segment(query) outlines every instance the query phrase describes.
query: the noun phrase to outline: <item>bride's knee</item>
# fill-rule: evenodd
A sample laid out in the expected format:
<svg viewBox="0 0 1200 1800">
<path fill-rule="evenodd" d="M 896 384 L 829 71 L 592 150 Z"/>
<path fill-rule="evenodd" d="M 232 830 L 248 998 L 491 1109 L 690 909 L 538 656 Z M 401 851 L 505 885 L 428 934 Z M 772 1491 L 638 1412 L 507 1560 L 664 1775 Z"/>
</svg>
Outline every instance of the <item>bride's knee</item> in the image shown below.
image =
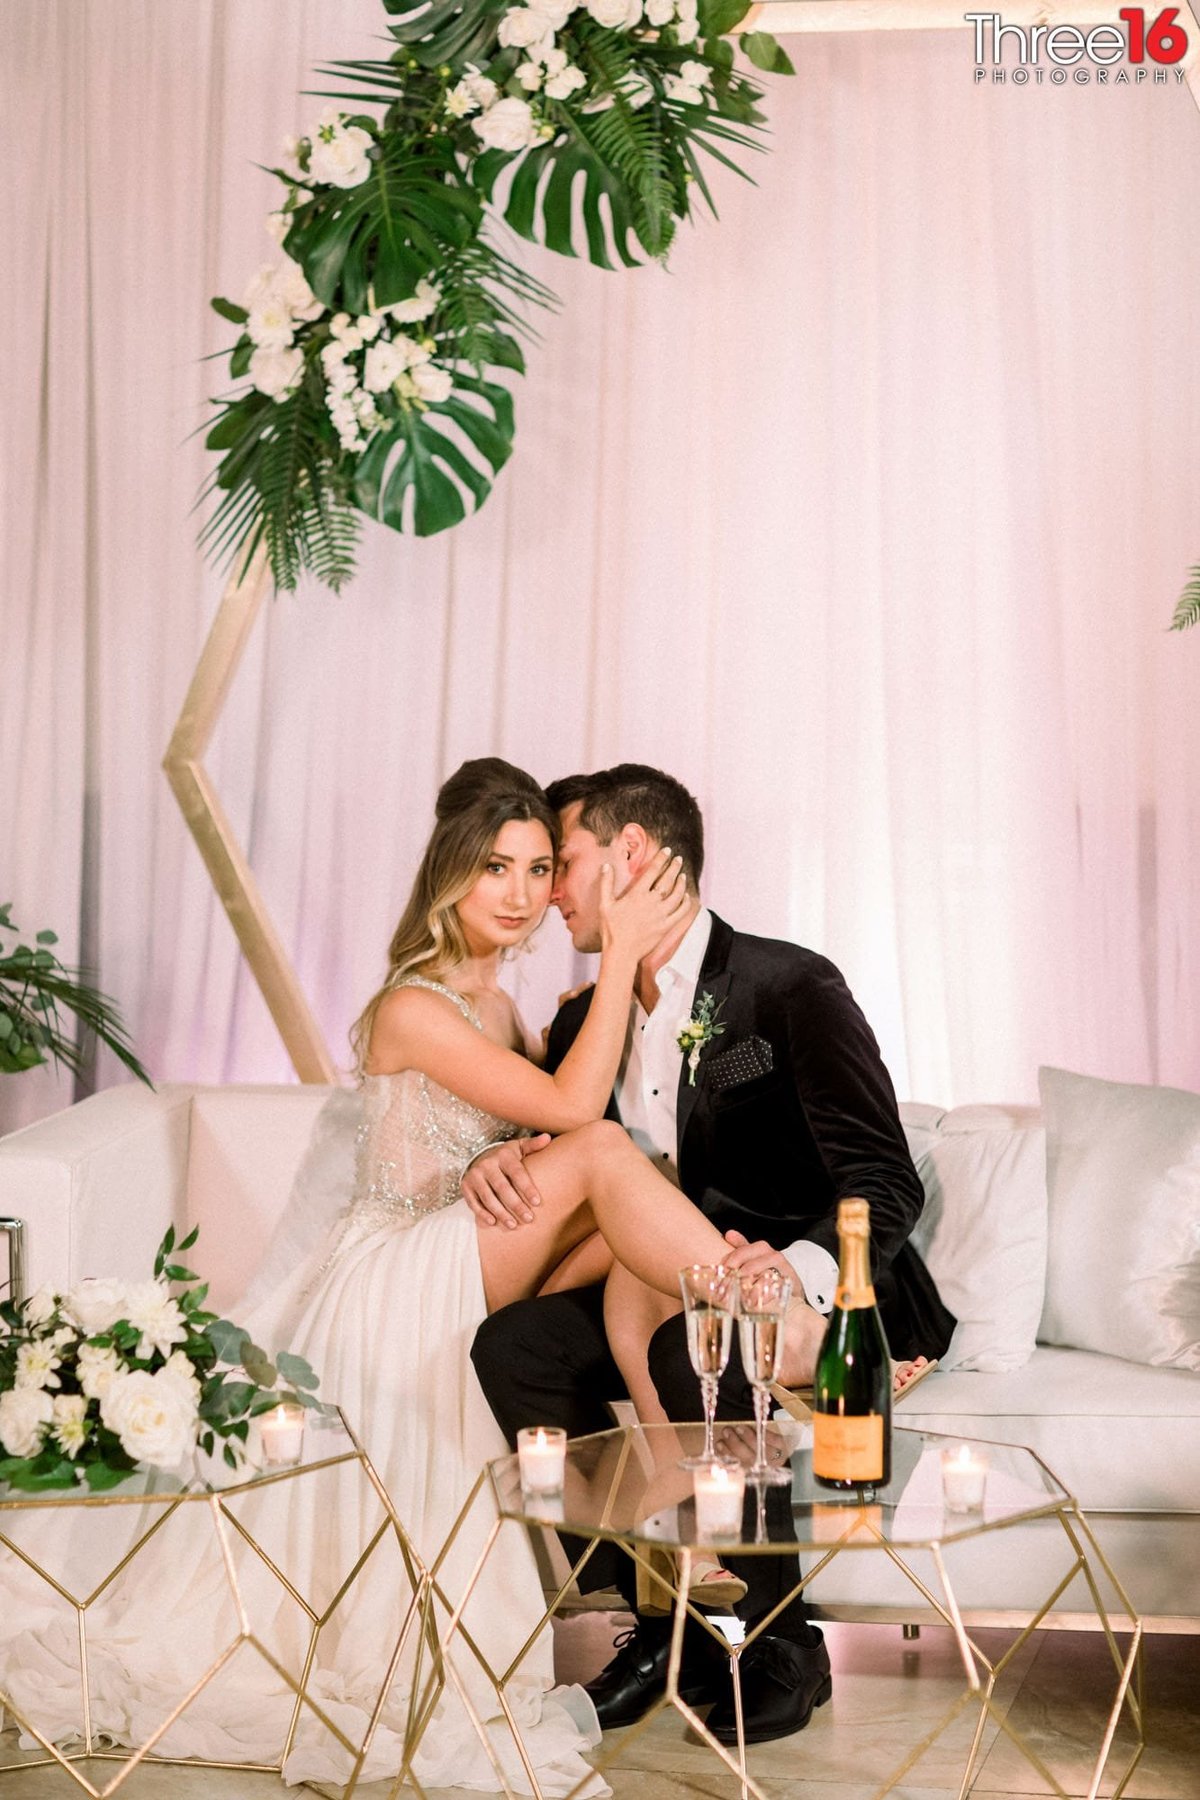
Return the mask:
<svg viewBox="0 0 1200 1800">
<path fill-rule="evenodd" d="M 569 1135 L 580 1157 L 590 1169 L 611 1163 L 627 1154 L 632 1145 L 623 1127 L 611 1120 L 601 1119 L 578 1128 Z"/>
</svg>

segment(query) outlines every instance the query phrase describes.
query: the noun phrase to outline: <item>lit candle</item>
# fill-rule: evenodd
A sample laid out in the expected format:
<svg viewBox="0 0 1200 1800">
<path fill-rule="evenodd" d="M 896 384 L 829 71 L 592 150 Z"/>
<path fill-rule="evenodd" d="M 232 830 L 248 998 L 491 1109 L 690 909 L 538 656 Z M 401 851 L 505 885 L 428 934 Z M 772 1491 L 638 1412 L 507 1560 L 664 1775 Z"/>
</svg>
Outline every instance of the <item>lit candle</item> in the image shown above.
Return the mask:
<svg viewBox="0 0 1200 1800">
<path fill-rule="evenodd" d="M 293 1403 L 283 1403 L 263 1415 L 260 1421 L 261 1440 L 264 1460 L 268 1466 L 293 1466 L 299 1463 L 302 1455 L 305 1423 L 303 1406 Z"/>
<path fill-rule="evenodd" d="M 558 1495 L 563 1491 L 565 1469 L 566 1433 L 563 1428 L 538 1426 L 521 1429 L 518 1433 L 518 1453 L 521 1485 L 524 1492 L 543 1496 Z"/>
<path fill-rule="evenodd" d="M 943 1496 L 946 1509 L 952 1512 L 966 1512 L 980 1509 L 983 1505 L 988 1467 L 988 1458 L 986 1453 L 968 1444 L 963 1444 L 953 1448 L 944 1449 L 941 1454 Z"/>
<path fill-rule="evenodd" d="M 701 1467 L 694 1470 L 694 1490 L 697 1538 L 702 1541 L 714 1539 L 738 1539 L 741 1534 L 745 1480 L 745 1472 L 740 1466 L 728 1467 L 718 1464 L 710 1467 Z"/>
</svg>

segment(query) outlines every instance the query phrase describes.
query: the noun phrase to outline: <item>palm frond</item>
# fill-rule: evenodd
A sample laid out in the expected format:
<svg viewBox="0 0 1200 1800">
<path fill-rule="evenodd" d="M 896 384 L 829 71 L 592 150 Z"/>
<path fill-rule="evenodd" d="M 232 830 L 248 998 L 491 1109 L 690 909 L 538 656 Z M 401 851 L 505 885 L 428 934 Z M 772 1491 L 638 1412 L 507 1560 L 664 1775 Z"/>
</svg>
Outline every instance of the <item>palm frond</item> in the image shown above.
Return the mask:
<svg viewBox="0 0 1200 1800">
<path fill-rule="evenodd" d="M 1175 630 L 1184 630 L 1200 623 L 1200 564 L 1192 569 L 1187 583 L 1177 603 L 1172 619 L 1170 629 Z"/>
</svg>

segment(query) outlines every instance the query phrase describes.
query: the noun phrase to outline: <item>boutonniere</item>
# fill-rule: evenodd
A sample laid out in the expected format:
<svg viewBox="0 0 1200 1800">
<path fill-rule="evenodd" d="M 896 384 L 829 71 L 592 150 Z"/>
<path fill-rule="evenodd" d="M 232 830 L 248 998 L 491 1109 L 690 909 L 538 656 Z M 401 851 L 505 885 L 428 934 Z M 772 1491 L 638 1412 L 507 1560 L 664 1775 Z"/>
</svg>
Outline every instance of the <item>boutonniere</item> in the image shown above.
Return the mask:
<svg viewBox="0 0 1200 1800">
<path fill-rule="evenodd" d="M 714 996 L 708 991 L 702 993 L 694 1005 L 691 1016 L 678 1030 L 676 1041 L 687 1060 L 689 1086 L 695 1086 L 696 1073 L 703 1048 L 714 1038 L 726 1030 L 725 1024 L 717 1021 L 724 1001 L 714 1004 Z"/>
</svg>

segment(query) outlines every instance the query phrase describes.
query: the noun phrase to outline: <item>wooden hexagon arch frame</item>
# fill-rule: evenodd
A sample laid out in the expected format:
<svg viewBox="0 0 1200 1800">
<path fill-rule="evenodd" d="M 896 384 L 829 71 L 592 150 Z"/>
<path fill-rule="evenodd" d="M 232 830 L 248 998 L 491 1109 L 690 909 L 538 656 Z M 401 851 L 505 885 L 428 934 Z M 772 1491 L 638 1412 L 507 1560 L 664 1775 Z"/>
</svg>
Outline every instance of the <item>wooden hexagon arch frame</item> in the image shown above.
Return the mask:
<svg viewBox="0 0 1200 1800">
<path fill-rule="evenodd" d="M 164 770 L 300 1082 L 327 1083 L 338 1079 L 334 1060 L 202 760 L 209 743 L 267 591 L 270 576 L 264 548 L 227 584 L 163 760 Z M 740 23 L 740 31 L 768 24 L 775 36 L 856 31 L 967 30 L 964 14 L 972 0 L 760 0 Z M 1027 26 L 1120 24 L 1121 0 L 994 0 L 1005 22 Z M 1185 0 L 1179 10 L 1189 32 L 1189 48 L 1183 63 L 1191 96 L 1200 109 L 1200 29 L 1193 6 Z"/>
</svg>

